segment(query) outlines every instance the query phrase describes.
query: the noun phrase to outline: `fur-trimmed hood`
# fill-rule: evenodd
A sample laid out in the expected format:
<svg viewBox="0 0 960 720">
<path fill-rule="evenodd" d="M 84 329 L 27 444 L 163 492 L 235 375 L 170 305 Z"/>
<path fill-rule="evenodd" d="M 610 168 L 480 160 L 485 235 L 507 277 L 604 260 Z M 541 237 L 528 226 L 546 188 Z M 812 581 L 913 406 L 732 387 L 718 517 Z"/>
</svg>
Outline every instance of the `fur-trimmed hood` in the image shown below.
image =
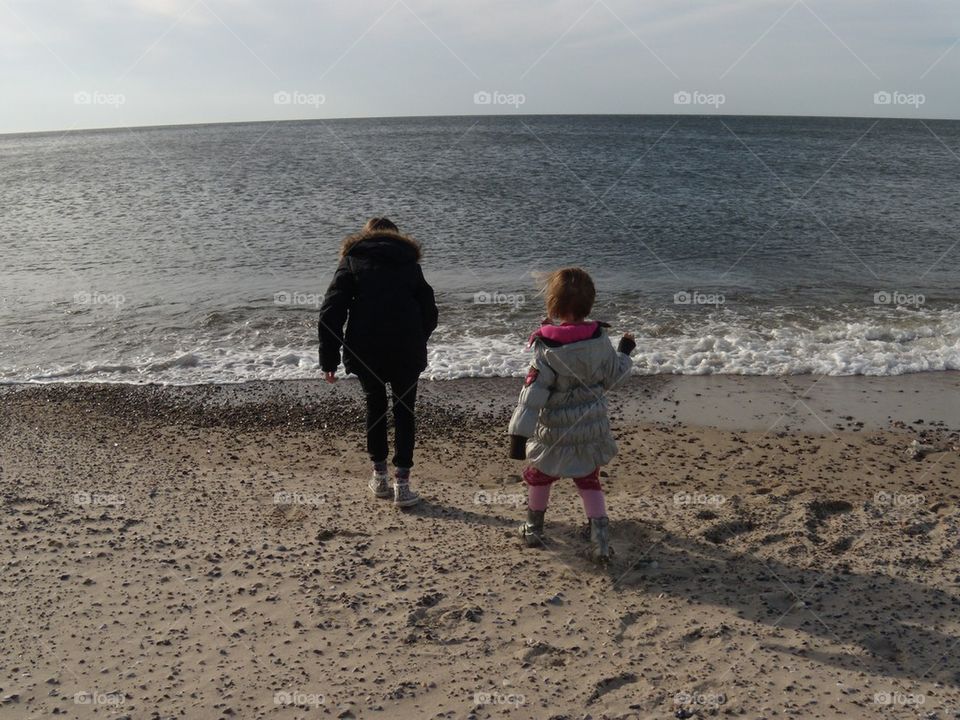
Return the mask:
<svg viewBox="0 0 960 720">
<path fill-rule="evenodd" d="M 419 242 L 410 236 L 401 233 L 388 230 L 379 230 L 370 232 L 363 232 L 348 236 L 343 240 L 340 251 L 340 258 L 360 254 L 365 251 L 376 252 L 380 249 L 388 250 L 388 254 L 393 255 L 399 260 L 408 257 L 416 262 L 422 258 L 422 250 Z"/>
</svg>

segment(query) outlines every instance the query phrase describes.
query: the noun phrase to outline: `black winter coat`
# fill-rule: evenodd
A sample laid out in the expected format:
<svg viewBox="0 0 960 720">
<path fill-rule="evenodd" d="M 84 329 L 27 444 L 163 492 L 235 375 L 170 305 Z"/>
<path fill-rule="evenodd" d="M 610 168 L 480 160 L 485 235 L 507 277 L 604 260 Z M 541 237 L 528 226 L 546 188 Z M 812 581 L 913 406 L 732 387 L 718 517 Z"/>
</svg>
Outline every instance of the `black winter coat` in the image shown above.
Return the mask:
<svg viewBox="0 0 960 720">
<path fill-rule="evenodd" d="M 426 282 L 419 263 L 420 249 L 418 243 L 405 236 L 389 231 L 348 237 L 341 252 L 341 260 L 321 306 L 318 327 L 321 369 L 326 372 L 336 370 L 340 363 L 340 350 L 343 345 L 343 361 L 347 371 L 356 375 L 365 371 L 385 380 L 418 374 L 427 366 L 427 341 L 437 324 L 438 314 L 432 287 Z"/>
</svg>

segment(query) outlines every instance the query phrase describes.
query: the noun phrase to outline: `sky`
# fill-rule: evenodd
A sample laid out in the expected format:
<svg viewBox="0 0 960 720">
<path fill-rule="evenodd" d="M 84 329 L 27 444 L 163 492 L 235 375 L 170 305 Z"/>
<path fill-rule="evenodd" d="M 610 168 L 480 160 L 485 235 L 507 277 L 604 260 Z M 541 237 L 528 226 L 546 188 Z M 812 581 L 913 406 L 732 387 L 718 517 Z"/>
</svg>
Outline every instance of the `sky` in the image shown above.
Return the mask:
<svg viewBox="0 0 960 720">
<path fill-rule="evenodd" d="M 424 115 L 608 113 L 810 115 L 960 119 L 960 5 L 951 0 L 389 0 L 0 0 L 0 133 L 112 127 L 290 119 Z"/>
</svg>

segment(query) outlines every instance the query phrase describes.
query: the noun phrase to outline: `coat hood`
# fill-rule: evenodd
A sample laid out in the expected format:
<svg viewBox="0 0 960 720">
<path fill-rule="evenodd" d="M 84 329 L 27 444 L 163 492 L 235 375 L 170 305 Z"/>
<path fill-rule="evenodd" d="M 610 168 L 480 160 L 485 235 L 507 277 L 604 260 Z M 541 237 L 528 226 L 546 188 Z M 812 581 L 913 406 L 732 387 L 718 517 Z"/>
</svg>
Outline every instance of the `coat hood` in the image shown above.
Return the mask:
<svg viewBox="0 0 960 720">
<path fill-rule="evenodd" d="M 605 363 L 612 350 L 611 343 L 603 327 L 597 327 L 598 334 L 591 338 L 566 344 L 552 346 L 541 341 L 535 344 L 535 353 L 560 375 L 574 378 L 586 385 L 594 384 L 602 373 Z"/>
<path fill-rule="evenodd" d="M 372 256 L 382 260 L 391 260 L 399 262 L 419 261 L 422 256 L 422 251 L 419 242 L 409 236 L 397 232 L 380 230 L 372 232 L 363 232 L 349 236 L 342 243 L 340 253 L 341 259 L 349 255 L 356 257 L 363 255 Z"/>
<path fill-rule="evenodd" d="M 545 319 L 539 329 L 530 335 L 529 346 L 539 339 L 550 347 L 554 347 L 593 338 L 599 337 L 602 328 L 611 327 L 608 323 L 597 321 L 586 321 L 578 323 L 565 323 L 557 325 L 552 323 L 549 319 Z"/>
</svg>

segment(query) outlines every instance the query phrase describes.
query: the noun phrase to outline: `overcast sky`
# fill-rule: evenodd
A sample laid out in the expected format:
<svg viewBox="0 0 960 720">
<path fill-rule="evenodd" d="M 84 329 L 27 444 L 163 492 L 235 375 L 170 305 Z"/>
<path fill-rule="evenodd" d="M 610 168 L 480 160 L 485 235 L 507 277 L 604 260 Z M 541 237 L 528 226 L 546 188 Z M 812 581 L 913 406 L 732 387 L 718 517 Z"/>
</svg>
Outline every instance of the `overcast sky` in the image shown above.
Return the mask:
<svg viewBox="0 0 960 720">
<path fill-rule="evenodd" d="M 951 0 L 332 0 L 0 0 L 0 132 L 322 117 L 512 113 L 698 113 L 879 116 L 960 118 L 960 3 Z"/>
</svg>

